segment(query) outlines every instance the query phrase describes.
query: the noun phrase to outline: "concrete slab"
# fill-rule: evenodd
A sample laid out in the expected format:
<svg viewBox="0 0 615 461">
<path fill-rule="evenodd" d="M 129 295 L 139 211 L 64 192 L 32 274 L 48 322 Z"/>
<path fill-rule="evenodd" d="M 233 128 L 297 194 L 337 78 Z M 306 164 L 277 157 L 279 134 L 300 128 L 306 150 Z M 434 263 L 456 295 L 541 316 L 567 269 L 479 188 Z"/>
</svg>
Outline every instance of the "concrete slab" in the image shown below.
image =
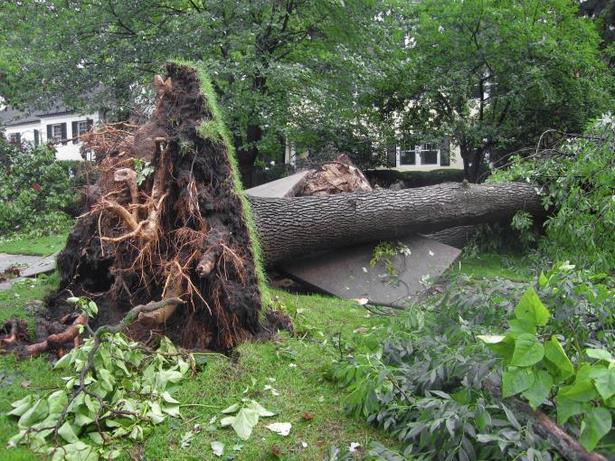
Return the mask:
<svg viewBox="0 0 615 461">
<path fill-rule="evenodd" d="M 253 188 L 245 190 L 246 194 L 257 197 L 291 197 L 295 195 L 296 189 L 302 179 L 312 170 L 307 170 L 273 181 L 269 182 Z"/>
<path fill-rule="evenodd" d="M 400 240 L 394 244 L 401 243 L 410 250 L 409 254 L 398 254 L 392 258 L 396 273 L 394 277 L 388 275 L 382 261 L 374 267 L 370 267 L 369 263 L 372 258 L 376 244 L 359 245 L 292 261 L 282 265 L 281 269 L 291 277 L 329 294 L 350 299 L 361 299 L 372 304 L 399 307 L 406 307 L 421 292 L 425 289 L 429 280 L 435 281 L 455 260 L 462 250 L 420 236 L 412 236 Z"/>
<path fill-rule="evenodd" d="M 56 255 L 53 255 L 45 257 L 38 256 L 16 255 L 0 253 L 0 274 L 12 266 L 17 266 L 20 270 L 20 276 L 13 279 L 10 279 L 0 282 L 0 291 L 10 288 L 15 282 L 43 273 L 52 272 L 56 266 Z"/>
</svg>

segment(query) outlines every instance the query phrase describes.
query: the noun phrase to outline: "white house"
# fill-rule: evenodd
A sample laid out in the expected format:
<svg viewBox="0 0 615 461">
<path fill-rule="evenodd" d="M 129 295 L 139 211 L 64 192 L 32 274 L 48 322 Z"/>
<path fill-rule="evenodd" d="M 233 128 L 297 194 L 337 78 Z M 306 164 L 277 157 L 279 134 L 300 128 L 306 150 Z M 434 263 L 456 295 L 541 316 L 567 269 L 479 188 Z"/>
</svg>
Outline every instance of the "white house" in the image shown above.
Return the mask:
<svg viewBox="0 0 615 461">
<path fill-rule="evenodd" d="M 35 111 L 23 112 L 8 108 L 0 110 L 0 127 L 9 142 L 17 144 L 29 142 L 36 146 L 43 143 L 52 143 L 56 149 L 56 159 L 61 160 L 83 160 L 80 151 L 81 144 L 79 137 L 93 126 L 103 120 L 102 114 L 97 112 L 82 114 L 71 110 L 58 104 L 52 109 L 45 111 Z"/>
</svg>

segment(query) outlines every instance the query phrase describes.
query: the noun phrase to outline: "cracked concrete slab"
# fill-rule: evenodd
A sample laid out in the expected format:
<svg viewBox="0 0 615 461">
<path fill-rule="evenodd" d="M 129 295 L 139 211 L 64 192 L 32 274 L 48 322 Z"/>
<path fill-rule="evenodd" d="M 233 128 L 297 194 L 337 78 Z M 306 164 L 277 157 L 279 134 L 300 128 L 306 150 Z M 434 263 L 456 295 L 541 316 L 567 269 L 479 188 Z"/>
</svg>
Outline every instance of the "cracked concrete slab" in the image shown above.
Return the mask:
<svg viewBox="0 0 615 461">
<path fill-rule="evenodd" d="M 52 272 L 56 266 L 56 254 L 44 257 L 40 256 L 17 255 L 0 253 L 0 274 L 9 268 L 14 266 L 20 269 L 20 276 L 0 282 L 0 290 L 5 290 L 9 288 L 16 282 L 26 278 L 35 276 L 39 274 Z"/>
<path fill-rule="evenodd" d="M 391 260 L 395 272 L 393 276 L 387 273 L 384 261 L 380 261 L 373 268 L 370 264 L 376 243 L 354 246 L 287 262 L 280 267 L 290 277 L 326 293 L 344 298 L 359 300 L 363 303 L 406 308 L 419 293 L 438 278 L 458 257 L 461 250 L 421 236 L 410 236 L 391 243 L 397 246 L 398 252 Z"/>
<path fill-rule="evenodd" d="M 306 170 L 280 179 L 263 184 L 245 191 L 247 195 L 258 197 L 290 197 L 294 196 L 301 182 L 304 178 L 311 170 Z"/>
</svg>

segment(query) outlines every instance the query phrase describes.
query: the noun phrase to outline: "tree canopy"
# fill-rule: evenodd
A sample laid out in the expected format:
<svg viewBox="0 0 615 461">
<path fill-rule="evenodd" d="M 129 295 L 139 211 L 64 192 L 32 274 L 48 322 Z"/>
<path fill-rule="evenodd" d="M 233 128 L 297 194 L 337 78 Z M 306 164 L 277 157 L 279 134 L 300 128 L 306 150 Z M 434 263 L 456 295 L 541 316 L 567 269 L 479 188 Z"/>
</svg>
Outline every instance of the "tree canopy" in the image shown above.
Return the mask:
<svg viewBox="0 0 615 461">
<path fill-rule="evenodd" d="M 485 153 L 496 155 L 501 152 L 509 152 L 532 143 L 548 128 L 579 132 L 590 117 L 608 109 L 612 101 L 613 79 L 599 52 L 599 36 L 592 21 L 577 15 L 578 7 L 566 0 L 498 1 L 425 0 L 419 3 L 410 2 L 399 9 L 398 28 L 403 31 L 404 46 L 391 50 L 392 56 L 382 61 L 388 64 L 384 78 L 374 84 L 375 98 L 384 118 L 388 118 L 391 124 L 398 120 L 401 133 L 406 136 L 419 137 L 449 136 L 460 148 L 468 178 L 476 181 Z"/>
<path fill-rule="evenodd" d="M 253 164 L 259 152 L 279 149 L 287 130 L 299 131 L 305 121 L 303 105 L 327 115 L 343 111 L 351 104 L 357 60 L 353 58 L 364 43 L 363 31 L 372 18 L 374 8 L 370 0 L 317 0 L 259 0 L 247 2 L 221 2 L 213 0 L 139 0 L 135 1 L 97 0 L 83 2 L 45 1 L 29 1 L 9 4 L 1 14 L 3 23 L 21 23 L 18 29 L 7 31 L 7 45 L 2 67 L 6 77 L 0 87 L 0 92 L 16 103 L 50 103 L 57 94 L 74 104 L 98 86 L 106 89 L 99 96 L 108 102 L 111 94 L 120 107 L 139 96 L 145 81 L 149 81 L 167 59 L 177 58 L 203 62 L 211 73 L 216 90 L 225 109 L 239 155 L 240 166 L 248 168 Z"/>
<path fill-rule="evenodd" d="M 21 25 L 0 31 L 0 93 L 12 104 L 50 105 L 59 97 L 72 106 L 86 103 L 112 107 L 125 116 L 138 100 L 150 101 L 146 84 L 168 59 L 179 58 L 202 63 L 209 70 L 230 127 L 244 180 L 249 180 L 251 168 L 259 158 L 280 158 L 288 139 L 313 153 L 326 150 L 330 145 L 360 158 L 362 164 L 379 162 L 386 148 L 412 138 L 438 139 L 446 135 L 461 148 L 467 177 L 475 181 L 486 153 L 494 158 L 533 143 L 548 128 L 579 132 L 590 118 L 609 108 L 613 93 L 613 75 L 606 64 L 595 22 L 581 16 L 576 0 L 467 0 L 424 0 L 420 2 L 359 0 L 265 0 L 222 2 L 215 0 L 90 0 L 86 1 L 26 0 L 5 3 L 0 11 L 1 23 Z"/>
</svg>

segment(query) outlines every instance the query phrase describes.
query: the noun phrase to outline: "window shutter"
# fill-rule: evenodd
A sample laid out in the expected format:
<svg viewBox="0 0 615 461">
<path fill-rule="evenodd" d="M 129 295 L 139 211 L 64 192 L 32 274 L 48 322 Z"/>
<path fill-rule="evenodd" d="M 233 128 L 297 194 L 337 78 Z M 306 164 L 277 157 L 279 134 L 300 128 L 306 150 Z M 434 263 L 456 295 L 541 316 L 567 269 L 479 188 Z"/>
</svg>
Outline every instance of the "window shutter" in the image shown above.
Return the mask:
<svg viewBox="0 0 615 461">
<path fill-rule="evenodd" d="M 87 130 L 90 131 L 92 129 L 93 125 L 93 119 L 88 119 L 90 118 L 86 119 L 87 125 Z"/>
<path fill-rule="evenodd" d="M 392 168 L 396 167 L 396 147 L 394 146 L 389 146 L 387 150 L 387 167 L 391 167 Z"/>
<path fill-rule="evenodd" d="M 67 125 L 66 123 L 62 123 L 61 126 L 62 140 L 63 140 L 62 144 L 65 145 L 67 144 L 66 139 L 67 141 Z"/>
<path fill-rule="evenodd" d="M 37 130 L 36 128 L 33 133 L 34 133 L 34 146 L 36 147 L 39 145 L 40 141 L 39 137 L 40 137 L 38 128 Z"/>
<path fill-rule="evenodd" d="M 448 137 L 445 137 L 442 141 L 440 145 L 440 165 L 443 166 L 450 166 L 450 142 Z"/>
<path fill-rule="evenodd" d="M 48 124 L 46 128 L 47 128 L 47 139 L 46 137 L 47 143 L 49 143 L 53 141 L 52 136 L 52 125 L 50 124 Z"/>
<path fill-rule="evenodd" d="M 78 122 L 74 121 L 72 123 L 72 142 L 73 144 L 77 144 L 78 142 Z"/>
</svg>

